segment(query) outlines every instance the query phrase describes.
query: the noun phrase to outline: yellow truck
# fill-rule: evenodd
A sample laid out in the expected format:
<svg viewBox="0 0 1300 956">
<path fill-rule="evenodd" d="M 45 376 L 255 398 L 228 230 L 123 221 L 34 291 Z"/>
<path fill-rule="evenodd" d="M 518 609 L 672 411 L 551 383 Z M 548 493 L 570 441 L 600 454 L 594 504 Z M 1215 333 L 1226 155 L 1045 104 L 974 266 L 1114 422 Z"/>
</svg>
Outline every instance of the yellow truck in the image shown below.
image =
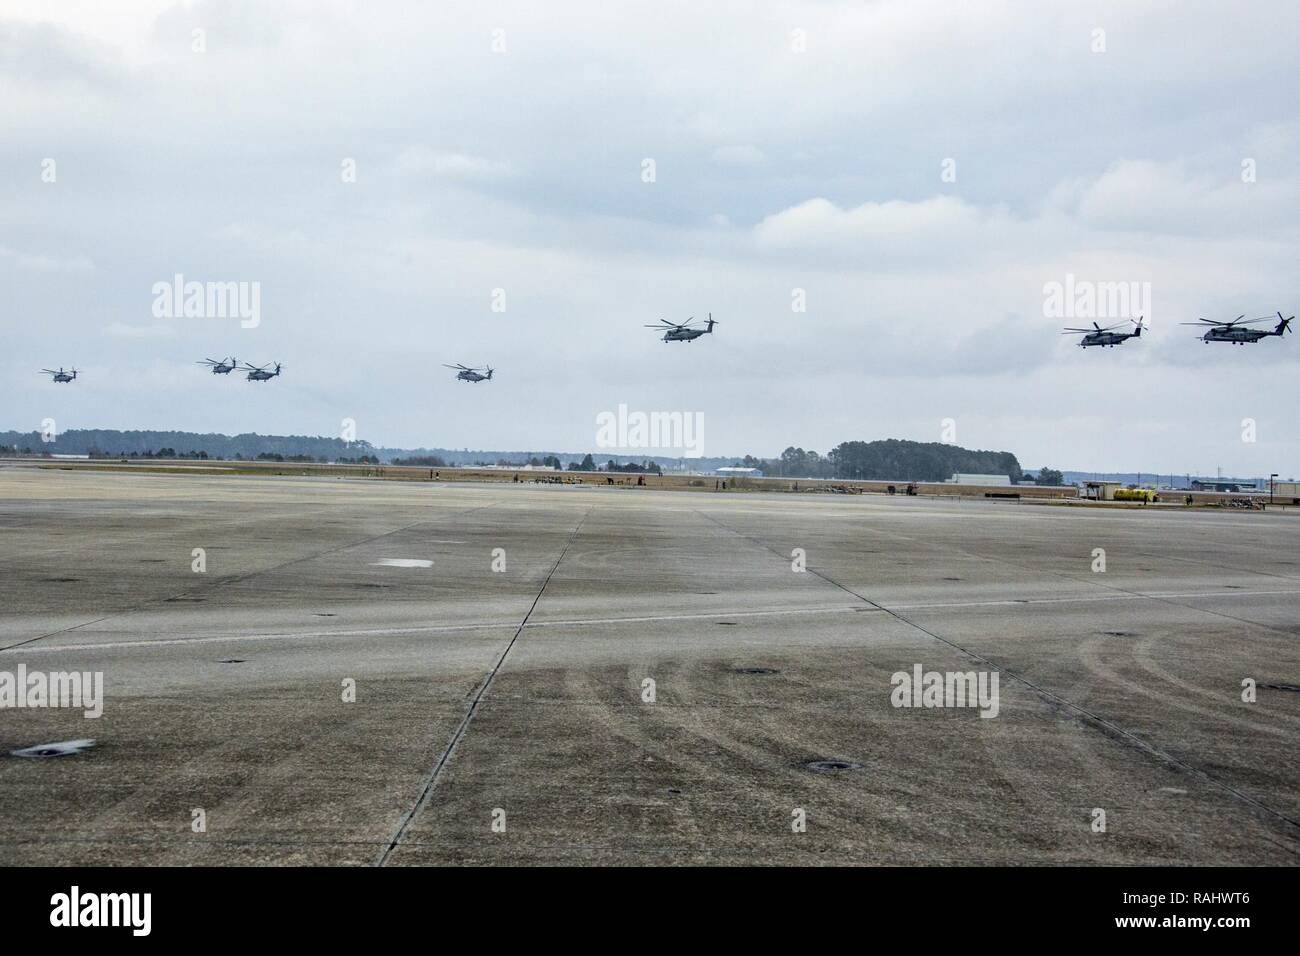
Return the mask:
<svg viewBox="0 0 1300 956">
<path fill-rule="evenodd" d="M 1144 503 L 1151 503 L 1158 500 L 1158 493 L 1152 489 L 1144 488 L 1119 488 L 1114 491 L 1113 496 L 1114 500 L 1119 501 L 1140 501 Z"/>
</svg>

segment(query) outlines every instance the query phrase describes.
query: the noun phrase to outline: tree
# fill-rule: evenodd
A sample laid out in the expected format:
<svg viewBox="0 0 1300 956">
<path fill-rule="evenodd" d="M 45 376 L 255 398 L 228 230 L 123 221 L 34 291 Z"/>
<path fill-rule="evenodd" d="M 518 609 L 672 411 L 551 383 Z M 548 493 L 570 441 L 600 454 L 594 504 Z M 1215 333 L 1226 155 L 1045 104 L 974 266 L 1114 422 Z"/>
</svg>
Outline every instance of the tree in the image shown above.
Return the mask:
<svg viewBox="0 0 1300 956">
<path fill-rule="evenodd" d="M 1065 484 L 1063 472 L 1045 467 L 1040 469 L 1036 483 L 1040 485 L 1059 486 Z"/>
</svg>

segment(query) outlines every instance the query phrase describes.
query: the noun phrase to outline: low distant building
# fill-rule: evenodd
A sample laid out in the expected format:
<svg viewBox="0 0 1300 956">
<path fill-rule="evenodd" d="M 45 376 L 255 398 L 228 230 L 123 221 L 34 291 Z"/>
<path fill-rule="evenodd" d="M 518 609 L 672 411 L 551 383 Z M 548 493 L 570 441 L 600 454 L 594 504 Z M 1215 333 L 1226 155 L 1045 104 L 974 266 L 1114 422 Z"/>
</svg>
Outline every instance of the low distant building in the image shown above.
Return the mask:
<svg viewBox="0 0 1300 956">
<path fill-rule="evenodd" d="M 966 485 L 989 486 L 1012 486 L 1012 481 L 1009 475 L 996 475 L 961 473 L 954 473 L 947 483 Z"/>
<path fill-rule="evenodd" d="M 1090 480 L 1082 483 L 1083 497 L 1090 500 L 1108 501 L 1115 500 L 1115 491 L 1123 487 L 1123 483 L 1119 481 L 1104 481 Z"/>
<path fill-rule="evenodd" d="M 759 469 L 750 467 L 730 466 L 724 466 L 716 469 L 715 474 L 720 477 L 725 478 L 747 477 L 754 478 L 759 478 L 764 477 L 763 472 Z"/>
<path fill-rule="evenodd" d="M 1191 480 L 1190 490 L 1235 493 L 1243 491 L 1253 491 L 1258 490 L 1255 482 L 1237 479 L 1214 479 L 1199 478 Z"/>
</svg>

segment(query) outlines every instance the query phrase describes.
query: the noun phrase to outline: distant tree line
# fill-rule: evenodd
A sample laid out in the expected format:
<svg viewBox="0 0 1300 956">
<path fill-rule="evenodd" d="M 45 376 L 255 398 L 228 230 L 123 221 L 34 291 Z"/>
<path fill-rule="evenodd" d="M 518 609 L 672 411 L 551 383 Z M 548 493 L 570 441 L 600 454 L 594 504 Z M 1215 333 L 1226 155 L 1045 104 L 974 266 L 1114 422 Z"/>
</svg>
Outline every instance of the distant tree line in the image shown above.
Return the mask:
<svg viewBox="0 0 1300 956">
<path fill-rule="evenodd" d="M 662 469 L 657 463 L 646 461 L 641 463 L 631 462 L 621 465 L 610 459 L 602 470 L 609 472 L 636 473 L 642 473 L 662 475 Z"/>
<path fill-rule="evenodd" d="M 842 443 L 823 456 L 797 447 L 788 447 L 776 460 L 759 460 L 748 456 L 738 465 L 760 468 L 767 476 L 864 480 L 884 480 L 889 479 L 932 482 L 948 480 L 955 473 L 969 473 L 1007 475 L 1014 481 L 1021 480 L 1022 471 L 1016 456 L 1010 452 L 976 451 L 941 443 L 923 443 L 906 440 L 888 439 L 869 442 L 853 441 Z"/>
<path fill-rule="evenodd" d="M 316 436 L 274 436 L 251 433 L 232 436 L 173 431 L 90 429 L 71 429 L 56 435 L 54 442 L 44 442 L 39 432 L 0 432 L 0 447 L 17 445 L 25 453 L 87 455 L 98 457 L 204 457 L 229 460 L 321 461 L 361 460 L 373 458 L 377 462 L 376 449 L 367 441 L 346 442 L 341 439 Z M 178 453 L 179 448 L 191 451 Z"/>
<path fill-rule="evenodd" d="M 676 459 L 627 460 L 622 456 L 612 457 L 601 467 L 591 455 L 514 453 L 477 453 L 423 448 L 412 451 L 378 448 L 365 441 L 346 442 L 339 438 L 245 434 L 233 436 L 171 431 L 122 431 L 106 429 L 72 429 L 57 435 L 55 442 L 44 442 L 39 432 L 0 432 L 0 454 L 78 454 L 112 458 L 176 458 L 377 464 L 383 462 L 437 468 L 468 464 L 542 468 L 580 472 L 604 471 L 662 473 L 662 462 L 678 467 Z M 824 455 L 790 446 L 778 458 L 765 460 L 747 454 L 743 459 L 688 459 L 683 463 L 696 470 L 710 471 L 724 463 L 756 468 L 773 477 L 942 481 L 957 473 L 1003 474 L 1020 481 L 1024 475 L 1013 453 L 969 450 L 953 445 L 890 439 L 869 442 L 853 441 L 842 443 Z M 1061 483 L 1064 476 L 1052 469 L 1041 469 L 1037 479 L 1040 484 Z"/>
<path fill-rule="evenodd" d="M 391 464 L 400 466 L 404 465 L 437 468 L 447 467 L 446 461 L 442 458 L 438 456 L 426 455 L 418 455 L 405 458 L 394 458 Z"/>
</svg>

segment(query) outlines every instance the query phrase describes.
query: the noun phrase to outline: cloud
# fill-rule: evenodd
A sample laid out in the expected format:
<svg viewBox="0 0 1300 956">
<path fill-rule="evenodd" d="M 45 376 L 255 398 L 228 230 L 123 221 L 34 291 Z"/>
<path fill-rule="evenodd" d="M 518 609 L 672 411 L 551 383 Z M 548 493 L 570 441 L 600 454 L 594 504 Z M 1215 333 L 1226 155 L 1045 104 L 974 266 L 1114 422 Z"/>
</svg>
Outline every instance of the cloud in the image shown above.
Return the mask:
<svg viewBox="0 0 1300 956">
<path fill-rule="evenodd" d="M 1013 226 L 1003 210 L 981 209 L 956 197 L 938 196 L 914 202 L 906 201 L 867 202 L 845 210 L 825 198 L 813 198 L 764 218 L 752 231 L 757 244 L 762 250 L 788 252 L 893 265 L 908 263 L 918 267 L 932 268 L 937 261 L 951 262 L 954 255 L 966 259 L 969 252 L 987 248 L 975 241 L 1006 233 Z"/>
<path fill-rule="evenodd" d="M 722 146 L 714 149 L 711 155 L 711 161 L 719 166 L 740 167 L 748 167 L 759 166 L 766 162 L 766 156 L 762 150 L 753 145 Z"/>
<path fill-rule="evenodd" d="M 1201 345 L 1175 322 L 1201 315 L 1294 313 L 1300 220 L 1292 82 L 1300 7 L 1257 0 L 1230 19 L 1210 0 L 1168 5 L 882 2 L 762 5 L 737 18 L 734 8 L 670 2 L 646 9 L 571 0 L 564 17 L 529 2 L 357 6 L 344 2 L 152 2 L 109 13 L 100 3 L 11 0 L 0 15 L 1 193 L 8 361 L 40 368 L 51 336 L 95 343 L 100 374 L 63 400 L 101 396 L 69 410 L 106 426 L 333 433 L 346 416 L 377 444 L 586 448 L 594 412 L 618 406 L 706 411 L 710 447 L 736 455 L 894 435 L 932 439 L 938 419 L 957 417 L 963 441 L 1066 467 L 1212 468 L 1253 462 L 1237 438 L 1201 438 L 1205 411 L 1178 396 L 1223 395 L 1264 423 L 1297 370 L 1296 338 L 1232 350 Z M 1150 281 L 1154 305 L 1150 337 L 1104 353 L 1073 348 L 1043 311 L 1043 285 L 1071 274 L 1084 281 Z M 260 281 L 264 321 L 253 331 L 215 322 L 168 326 L 170 340 L 148 325 L 151 284 L 174 276 Z M 229 352 L 287 364 L 272 388 L 158 396 L 159 383 L 191 383 L 197 358 Z M 714 312 L 719 334 L 688 346 L 663 344 L 642 323 Z M 0 403 L 19 423 L 43 418 L 39 394 L 0 375 Z M 444 361 L 495 365 L 493 388 L 465 389 L 430 372 Z M 1263 433 L 1280 436 L 1278 468 L 1300 472 L 1300 425 L 1280 416 Z M 1116 429 L 1110 395 L 1141 405 L 1145 421 Z M 41 158 L 58 159 L 58 184 L 40 182 Z M 1088 50 L 1097 23 L 1107 27 L 1107 53 Z M 193 28 L 207 30 L 207 53 L 191 50 Z M 343 159 L 357 159 L 357 181 L 340 180 Z M 947 157 L 958 160 L 955 183 L 939 178 Z M 656 159 L 656 181 L 641 179 L 644 158 Z M 506 52 L 493 52 L 493 29 L 505 30 Z M 803 53 L 791 47 L 793 28 L 807 31 Z M 505 290 L 506 311 L 491 311 L 496 288 Z M 1246 158 L 1255 160 L 1255 182 L 1240 178 Z"/>
<path fill-rule="evenodd" d="M 69 257 L 60 257 L 37 253 L 20 252 L 0 245 L 0 262 L 10 262 L 19 270 L 35 272 L 58 273 L 88 273 L 94 270 L 94 263 L 88 256 L 76 255 Z"/>
<path fill-rule="evenodd" d="M 168 338 L 175 336 L 175 328 L 169 325 L 158 323 L 147 325 L 130 325 L 119 322 L 113 322 L 105 328 L 105 334 L 114 337 L 132 339 Z"/>
<path fill-rule="evenodd" d="M 511 165 L 508 161 L 495 160 L 453 152 L 439 151 L 427 146 L 414 146 L 402 149 L 396 156 L 394 167 L 399 174 L 409 177 L 433 177 L 466 181 L 503 179 L 511 175 Z"/>
</svg>

